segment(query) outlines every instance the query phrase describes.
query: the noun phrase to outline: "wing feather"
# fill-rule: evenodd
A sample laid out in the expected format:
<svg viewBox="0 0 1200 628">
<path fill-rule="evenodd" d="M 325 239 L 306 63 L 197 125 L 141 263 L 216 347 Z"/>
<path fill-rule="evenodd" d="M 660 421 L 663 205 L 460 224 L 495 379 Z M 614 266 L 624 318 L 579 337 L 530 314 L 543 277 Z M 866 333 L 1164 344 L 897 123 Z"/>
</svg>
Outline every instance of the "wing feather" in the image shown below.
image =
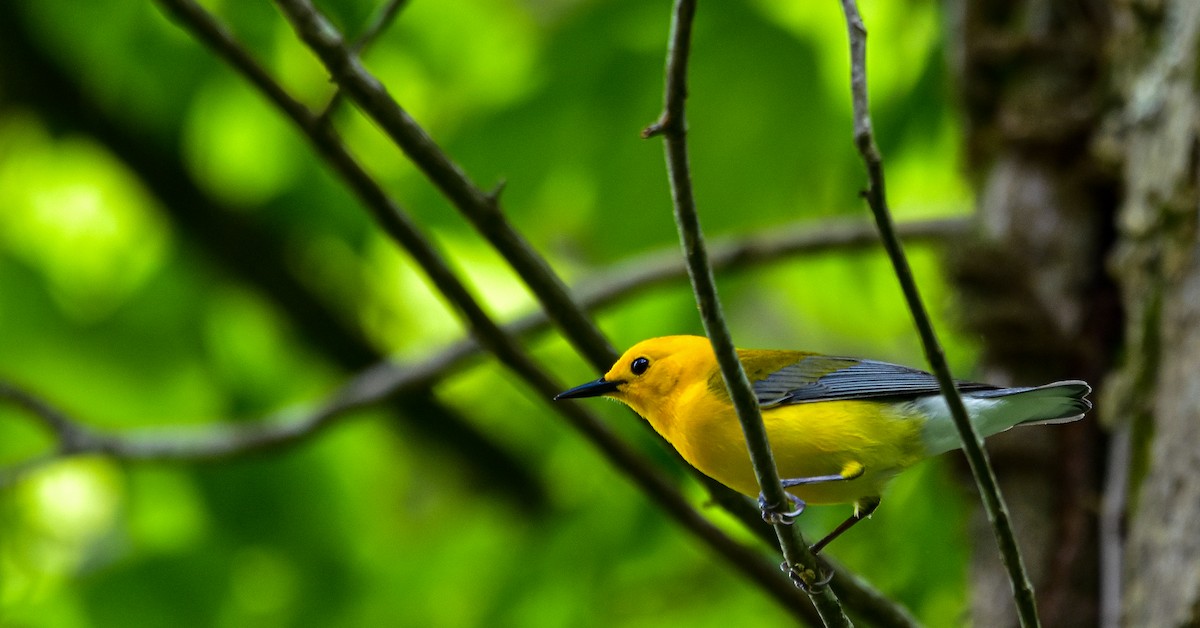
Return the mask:
<svg viewBox="0 0 1200 628">
<path fill-rule="evenodd" d="M 940 393 L 938 382 L 932 374 L 917 369 L 879 361 L 820 355 L 808 355 L 794 363 L 783 367 L 754 382 L 753 387 L 760 404 L 764 407 L 822 401 L 911 398 Z M 964 391 L 979 391 L 994 390 L 999 387 L 971 382 L 957 382 L 958 388 Z"/>
</svg>

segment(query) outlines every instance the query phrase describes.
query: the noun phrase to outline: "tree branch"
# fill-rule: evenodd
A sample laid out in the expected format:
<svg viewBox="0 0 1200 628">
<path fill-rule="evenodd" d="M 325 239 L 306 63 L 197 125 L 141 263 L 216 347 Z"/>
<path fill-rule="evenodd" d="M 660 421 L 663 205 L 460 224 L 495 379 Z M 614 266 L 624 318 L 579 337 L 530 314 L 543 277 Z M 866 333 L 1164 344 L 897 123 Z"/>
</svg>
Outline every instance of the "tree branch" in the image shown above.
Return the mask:
<svg viewBox="0 0 1200 628">
<path fill-rule="evenodd" d="M 439 190 L 498 251 L 523 280 L 571 344 L 597 369 L 608 369 L 618 355 L 583 309 L 577 306 L 561 280 L 526 240 L 510 225 L 500 209 L 499 199 L 500 185 L 491 193 L 484 193 L 390 95 L 380 81 L 367 71 L 336 29 L 308 0 L 275 0 L 278 6 L 301 38 L 319 57 L 341 89 L 370 117 L 381 127 Z"/>
<path fill-rule="evenodd" d="M 725 382 L 744 432 L 755 474 L 768 503 L 785 507 L 791 503 L 782 487 L 757 402 L 738 357 L 732 338 L 724 320 L 695 204 L 691 181 L 686 138 L 686 83 L 692 24 L 695 12 L 695 0 L 676 0 L 666 64 L 664 110 L 659 120 L 643 132 L 643 138 L 662 133 L 673 200 L 675 217 L 697 303 Z M 810 594 L 825 626 L 848 626 L 849 622 L 832 590 L 820 583 L 820 567 L 796 527 L 777 521 L 775 529 L 785 562 L 784 566 Z"/>
<path fill-rule="evenodd" d="M 351 49 L 355 55 L 360 55 L 385 31 L 389 28 L 402 9 L 408 4 L 409 0 L 388 0 L 365 30 L 351 45 Z M 323 111 L 319 114 L 318 119 L 324 124 L 329 124 L 334 113 L 344 100 L 344 92 L 339 88 L 334 93 Z"/>
<path fill-rule="evenodd" d="M 65 456 L 98 453 L 133 461 L 193 461 L 221 459 L 287 445 L 315 435 L 339 417 L 409 391 L 427 389 L 460 355 L 451 349 L 411 368 L 400 368 L 390 363 L 381 363 L 352 378 L 317 408 L 308 412 L 284 411 L 252 423 L 224 423 L 202 426 L 169 426 L 121 434 L 95 432 L 31 393 L 0 380 L 0 397 L 27 411 L 49 429 L 59 439 L 56 452 L 0 471 L 0 486 L 7 485 L 38 466 Z"/>
<path fill-rule="evenodd" d="M 815 255 L 832 251 L 872 250 L 877 242 L 877 234 L 870 224 L 846 221 L 828 221 L 820 223 L 800 223 L 791 227 L 775 227 L 744 236 L 723 238 L 709 244 L 709 261 L 714 271 L 738 270 L 795 256 Z M 677 248 L 629 259 L 594 277 L 583 280 L 574 290 L 580 303 L 589 310 L 605 306 L 662 283 L 687 277 L 687 267 Z M 897 225 L 899 236 L 911 242 L 946 243 L 969 233 L 970 222 L 966 219 L 951 218 L 916 221 Z"/>
<path fill-rule="evenodd" d="M 82 453 L 94 447 L 97 441 L 96 436 L 81 424 L 73 420 L 66 414 L 42 399 L 5 381 L 0 380 L 0 399 L 7 400 L 17 407 L 25 411 L 50 431 L 56 438 L 58 451 L 62 454 Z M 45 460 L 34 460 L 33 464 L 41 464 Z"/>
<path fill-rule="evenodd" d="M 899 240 L 887 205 L 881 156 L 875 143 L 870 119 L 866 78 L 866 30 L 854 0 L 841 0 L 848 31 L 851 65 L 851 82 L 855 142 L 866 166 L 868 181 L 865 197 L 875 218 L 884 246 L 891 260 L 923 344 L 926 356 L 948 406 L 995 534 L 1002 560 L 1007 569 L 1021 625 L 1027 627 L 1039 625 L 1033 588 L 1027 575 L 1013 532 L 1009 515 L 981 439 L 975 431 L 958 392 Z"/>
</svg>

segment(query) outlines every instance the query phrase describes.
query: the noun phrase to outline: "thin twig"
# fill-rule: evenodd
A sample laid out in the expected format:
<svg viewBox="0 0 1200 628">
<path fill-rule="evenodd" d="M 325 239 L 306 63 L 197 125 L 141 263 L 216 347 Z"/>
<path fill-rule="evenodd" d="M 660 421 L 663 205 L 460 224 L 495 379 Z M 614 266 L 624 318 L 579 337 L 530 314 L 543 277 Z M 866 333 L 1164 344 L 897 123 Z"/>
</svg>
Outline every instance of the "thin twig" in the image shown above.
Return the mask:
<svg viewBox="0 0 1200 628">
<path fill-rule="evenodd" d="M 360 54 L 384 32 L 394 21 L 399 12 L 408 4 L 409 0 L 389 0 L 378 13 L 373 21 L 355 41 L 352 45 L 352 49 L 356 54 Z"/>
<path fill-rule="evenodd" d="M 877 244 L 877 235 L 872 224 L 847 221 L 830 221 L 823 223 L 801 223 L 791 227 L 775 227 L 747 236 L 722 238 L 708 244 L 709 260 L 714 271 L 735 270 L 800 255 L 813 255 L 833 251 L 845 252 L 870 249 Z M 590 310 L 627 298 L 632 294 L 671 281 L 687 277 L 687 266 L 679 257 L 679 248 L 631 258 L 596 276 L 582 281 L 573 289 L 582 305 Z M 909 242 L 945 243 L 968 234 L 970 221 L 952 218 L 909 222 L 898 225 L 898 233 Z"/>
<path fill-rule="evenodd" d="M 676 0 L 672 21 L 665 73 L 664 111 L 658 121 L 646 129 L 642 136 L 663 135 L 676 220 L 698 306 L 725 382 L 744 432 L 755 474 L 768 503 L 785 507 L 791 503 L 783 489 L 775 464 L 757 402 L 747 377 L 738 358 L 732 338 L 724 320 L 695 204 L 688 161 L 685 103 L 687 90 L 686 82 L 695 0 Z M 848 626 L 849 622 L 832 590 L 818 582 L 822 577 L 816 558 L 808 549 L 797 527 L 778 522 L 775 528 L 787 569 L 804 585 L 826 626 Z"/>
<path fill-rule="evenodd" d="M 52 432 L 56 438 L 58 453 L 67 455 L 88 450 L 95 446 L 96 438 L 94 433 L 69 417 L 66 413 L 40 398 L 8 382 L 0 381 L 0 400 L 7 400 L 16 406 L 23 409 Z"/>
<path fill-rule="evenodd" d="M 410 159 L 442 193 L 497 250 L 523 280 L 567 339 L 595 368 L 607 370 L 618 355 L 585 311 L 576 304 L 563 283 L 546 262 L 510 224 L 500 209 L 499 195 L 504 185 L 498 185 L 491 193 L 481 190 L 408 113 L 393 99 L 379 80 L 366 70 L 335 27 L 307 0 L 274 0 L 304 42 L 317 54 L 341 89 L 392 138 Z"/>
<path fill-rule="evenodd" d="M 855 143 L 864 161 L 868 177 L 868 187 L 865 194 L 917 328 L 929 363 L 949 408 L 995 535 L 1002 560 L 1007 570 L 1021 624 L 1027 627 L 1039 625 L 1033 588 L 1028 577 L 1013 533 L 1009 514 L 981 439 L 975 431 L 958 392 L 899 240 L 887 205 L 881 155 L 874 141 L 869 111 L 866 75 L 866 30 L 854 0 L 841 0 L 849 36 Z"/>
<path fill-rule="evenodd" d="M 408 4 L 409 0 L 388 0 L 365 30 L 351 45 L 351 49 L 355 55 L 361 55 L 383 32 L 389 28 L 402 9 Z M 345 99 L 343 91 L 339 88 L 334 93 L 326 106 L 318 116 L 319 121 L 323 124 L 328 124 L 337 109 Z"/>
</svg>

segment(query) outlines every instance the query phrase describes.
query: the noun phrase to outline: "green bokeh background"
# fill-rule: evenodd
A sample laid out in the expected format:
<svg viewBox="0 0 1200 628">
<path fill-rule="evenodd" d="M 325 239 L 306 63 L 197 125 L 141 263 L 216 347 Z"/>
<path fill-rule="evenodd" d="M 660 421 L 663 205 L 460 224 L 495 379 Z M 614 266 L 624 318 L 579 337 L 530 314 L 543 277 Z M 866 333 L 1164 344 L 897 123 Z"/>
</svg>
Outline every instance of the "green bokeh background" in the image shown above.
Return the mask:
<svg viewBox="0 0 1200 628">
<path fill-rule="evenodd" d="M 0 492 L 0 624 L 7 626 L 711 626 L 788 621 L 782 610 L 668 518 L 512 375 L 488 361 L 441 382 L 434 392 L 531 471 L 537 505 L 521 504 L 466 470 L 452 443 L 434 443 L 386 410 L 362 412 L 296 447 L 203 464 L 133 463 L 82 457 L 48 465 Z M 96 139 L 71 131 L 0 94 L 0 376 L 41 394 L 89 425 L 114 431 L 247 420 L 317 403 L 350 375 L 302 337 L 293 316 L 212 258 L 133 171 Z M 659 114 L 669 2 L 641 0 L 414 0 L 364 58 L 390 91 L 482 187 L 506 180 L 504 203 L 511 220 L 570 283 L 629 257 L 677 247 L 660 142 L 639 139 L 639 130 Z M 289 270 L 381 351 L 415 360 L 462 336 L 464 330 L 422 273 L 374 225 L 293 128 L 254 90 L 147 1 L 14 0 L 20 28 L 80 84 L 91 106 L 178 158 L 207 193 L 272 240 Z M 704 227 L 712 239 L 843 217 L 866 219 L 858 194 L 864 180 L 850 135 L 845 29 L 837 2 L 703 2 L 696 25 L 689 109 L 695 185 Z M 897 221 L 966 214 L 973 199 L 960 167 L 958 127 L 944 60 L 942 15 L 932 1 L 862 2 L 871 34 L 869 58 L 874 117 Z M 890 268 L 880 253 L 830 253 L 719 276 L 731 328 L 741 346 L 803 348 L 921 365 L 919 347 Z M 932 625 L 958 624 L 966 610 L 966 492 L 942 459 L 924 464 L 895 482 L 876 516 L 833 546 L 831 553 Z M 520 280 L 368 119 L 344 105 L 333 118 L 356 154 L 441 247 L 493 314 L 508 319 L 536 307 Z M 321 107 L 334 91 L 324 72 L 268 1 L 212 0 L 205 2 L 294 94 L 312 107 Z M 679 282 L 604 310 L 598 320 L 618 348 L 649 336 L 701 331 L 687 285 Z M 954 302 L 943 283 L 936 252 L 915 246 L 909 251 L 957 375 L 970 376 L 975 355 L 969 341 L 953 334 Z M 663 466 L 700 506 L 704 494 L 630 415 L 614 404 L 592 403 L 615 431 Z M 0 465 L 27 459 L 53 447 L 49 436 L 12 407 L 0 407 Z M 567 386 L 596 376 L 556 335 L 532 340 L 531 350 Z M 361 32 L 379 7 L 370 0 L 320 3 L 350 35 Z M 848 507 L 812 508 L 801 523 L 817 535 L 847 515 Z M 753 542 L 714 507 L 705 508 L 729 533 Z"/>
</svg>

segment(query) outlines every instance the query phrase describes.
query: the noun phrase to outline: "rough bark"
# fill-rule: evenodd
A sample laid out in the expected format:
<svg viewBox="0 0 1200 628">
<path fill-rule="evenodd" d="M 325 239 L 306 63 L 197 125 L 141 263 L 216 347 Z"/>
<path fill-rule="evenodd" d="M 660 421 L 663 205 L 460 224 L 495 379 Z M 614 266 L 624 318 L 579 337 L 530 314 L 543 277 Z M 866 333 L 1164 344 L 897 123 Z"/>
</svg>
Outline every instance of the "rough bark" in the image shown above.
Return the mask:
<svg viewBox="0 0 1200 628">
<path fill-rule="evenodd" d="M 1200 538 L 1195 521 L 1200 520 L 1200 487 L 1195 470 L 1200 467 L 1200 385 L 1195 374 L 1200 365 L 1200 250 L 1197 246 L 1197 172 L 1200 96 L 1197 92 L 1197 57 L 1200 40 L 1200 4 L 1193 0 L 1131 1 L 1122 2 L 1117 13 L 1114 55 L 1123 107 L 1111 118 L 1111 147 L 1122 155 L 1126 189 L 1119 215 L 1119 246 L 1113 262 L 1129 317 L 1125 363 L 1113 381 L 1109 418 L 1132 434 L 1131 456 L 1115 462 L 1127 470 L 1128 483 L 1115 484 L 1107 498 L 1122 506 L 1128 518 L 1122 573 L 1114 579 L 1114 589 L 1123 591 L 1120 624 L 1132 626 L 1179 626 L 1200 624 Z"/>
<path fill-rule="evenodd" d="M 1101 1 L 976 0 L 965 3 L 947 3 L 952 67 L 958 74 L 967 132 L 968 168 L 978 194 L 979 239 L 962 246 L 951 262 L 953 278 L 964 302 L 963 324 L 983 341 L 988 380 L 1024 384 L 1080 377 L 1097 385 L 1107 371 L 1121 325 L 1115 290 L 1105 273 L 1105 257 L 1111 244 L 1112 222 L 1118 195 L 1114 170 L 1093 149 L 1108 94 L 1107 40 L 1110 34 L 1109 8 Z M 988 441 L 1037 591 L 1044 626 L 1092 625 L 1099 617 L 1096 502 L 1100 492 L 1102 436 L 1095 415 L 1088 420 L 1052 429 L 1017 430 Z M 1011 599 L 981 512 L 972 527 L 977 549 L 971 566 L 973 619 L 976 626 L 1015 625 Z"/>
</svg>

